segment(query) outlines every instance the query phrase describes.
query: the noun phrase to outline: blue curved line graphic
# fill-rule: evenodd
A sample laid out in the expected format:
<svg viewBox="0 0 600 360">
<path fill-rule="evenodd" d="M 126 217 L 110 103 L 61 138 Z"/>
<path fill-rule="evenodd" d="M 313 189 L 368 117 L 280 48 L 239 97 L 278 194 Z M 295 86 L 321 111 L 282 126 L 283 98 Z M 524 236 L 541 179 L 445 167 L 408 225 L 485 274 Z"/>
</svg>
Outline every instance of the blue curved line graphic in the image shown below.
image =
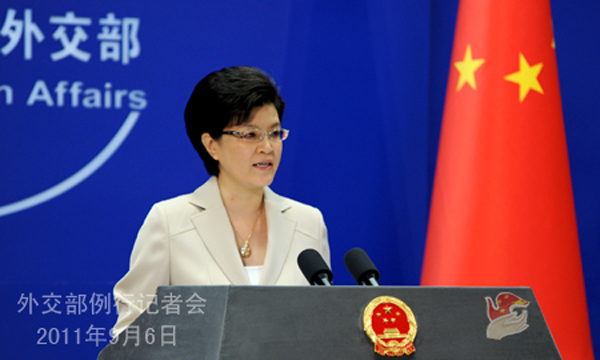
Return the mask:
<svg viewBox="0 0 600 360">
<path fill-rule="evenodd" d="M 140 116 L 140 112 L 136 111 L 131 111 L 123 124 L 112 139 L 100 153 L 85 166 L 68 178 L 54 186 L 37 194 L 19 201 L 6 205 L 0 206 L 0 217 L 15 213 L 36 206 L 61 195 L 79 184 L 90 176 L 102 166 L 117 150 L 127 137 Z"/>
</svg>

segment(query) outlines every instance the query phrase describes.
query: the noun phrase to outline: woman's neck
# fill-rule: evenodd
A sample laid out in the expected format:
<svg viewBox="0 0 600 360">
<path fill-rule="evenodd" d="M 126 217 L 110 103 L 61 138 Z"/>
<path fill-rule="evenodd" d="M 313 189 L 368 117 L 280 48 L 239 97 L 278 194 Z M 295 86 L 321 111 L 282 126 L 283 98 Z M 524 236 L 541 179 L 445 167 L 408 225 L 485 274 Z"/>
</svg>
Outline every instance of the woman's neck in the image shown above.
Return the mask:
<svg viewBox="0 0 600 360">
<path fill-rule="evenodd" d="M 222 180 L 221 182 L 219 178 L 217 178 L 222 199 L 226 208 L 231 216 L 238 217 L 255 216 L 262 209 L 263 203 L 264 191 L 262 188 L 254 190 L 239 188 L 241 187 L 235 187 Z"/>
</svg>

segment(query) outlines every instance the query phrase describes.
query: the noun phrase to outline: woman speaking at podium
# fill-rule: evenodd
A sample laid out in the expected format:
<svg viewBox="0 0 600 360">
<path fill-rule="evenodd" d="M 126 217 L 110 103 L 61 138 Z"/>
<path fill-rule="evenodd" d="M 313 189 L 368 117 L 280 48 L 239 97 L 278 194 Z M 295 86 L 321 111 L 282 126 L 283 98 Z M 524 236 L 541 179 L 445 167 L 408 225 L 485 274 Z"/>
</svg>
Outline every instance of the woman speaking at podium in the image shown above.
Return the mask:
<svg viewBox="0 0 600 360">
<path fill-rule="evenodd" d="M 262 71 L 249 67 L 232 67 L 210 73 L 197 84 L 185 108 L 185 122 L 188 135 L 211 178 L 192 193 L 157 203 L 153 206 L 140 229 L 131 255 L 129 272 L 115 285 L 114 294 L 119 314 L 113 335 L 118 334 L 148 307 L 159 285 L 308 285 L 297 264 L 297 257 L 304 249 L 311 248 L 319 251 L 328 264 L 330 258 L 326 227 L 321 212 L 315 208 L 275 194 L 268 186 L 272 183 L 281 159 L 283 142 L 289 135 L 289 131 L 283 128 L 281 123 L 285 105 L 272 79 Z"/>
</svg>

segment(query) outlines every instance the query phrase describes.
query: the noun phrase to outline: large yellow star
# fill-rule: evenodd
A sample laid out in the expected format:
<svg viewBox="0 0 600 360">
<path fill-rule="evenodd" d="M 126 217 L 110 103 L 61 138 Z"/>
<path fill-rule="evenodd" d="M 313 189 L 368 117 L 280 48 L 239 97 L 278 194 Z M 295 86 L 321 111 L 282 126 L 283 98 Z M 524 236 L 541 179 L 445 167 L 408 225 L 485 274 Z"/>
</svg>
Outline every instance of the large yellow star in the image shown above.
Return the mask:
<svg viewBox="0 0 600 360">
<path fill-rule="evenodd" d="M 519 97 L 521 103 L 530 91 L 532 89 L 542 94 L 544 93 L 542 88 L 537 78 L 543 67 L 543 63 L 540 63 L 530 66 L 522 53 L 519 53 L 519 71 L 508 75 L 504 77 L 505 80 L 519 84 Z"/>
<path fill-rule="evenodd" d="M 456 90 L 460 91 L 464 84 L 467 83 L 474 89 L 476 89 L 475 74 L 474 76 L 475 71 L 486 61 L 483 59 L 472 59 L 472 53 L 470 44 L 468 44 L 466 50 L 464 58 L 462 61 L 455 62 L 454 65 L 456 67 L 460 74 Z"/>
</svg>

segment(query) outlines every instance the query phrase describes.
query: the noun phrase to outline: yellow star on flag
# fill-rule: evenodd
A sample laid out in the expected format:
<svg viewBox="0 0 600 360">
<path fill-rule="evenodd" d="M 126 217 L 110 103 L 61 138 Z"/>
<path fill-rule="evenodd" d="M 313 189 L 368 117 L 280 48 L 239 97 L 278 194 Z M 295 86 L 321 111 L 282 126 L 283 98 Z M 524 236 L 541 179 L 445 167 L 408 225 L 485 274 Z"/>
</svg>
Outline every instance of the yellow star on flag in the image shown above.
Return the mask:
<svg viewBox="0 0 600 360">
<path fill-rule="evenodd" d="M 456 91 L 460 91 L 464 84 L 467 83 L 474 89 L 476 89 L 475 75 L 474 74 L 478 69 L 485 61 L 484 59 L 473 59 L 472 54 L 471 45 L 469 44 L 466 49 L 465 55 L 462 61 L 455 62 L 454 65 L 460 73 Z"/>
<path fill-rule="evenodd" d="M 541 94 L 545 93 L 544 92 L 537 78 L 543 67 L 543 63 L 540 63 L 530 66 L 522 53 L 519 53 L 519 71 L 505 76 L 505 80 L 519 84 L 519 94 L 520 102 L 523 102 L 529 91 L 533 89 Z"/>
</svg>

